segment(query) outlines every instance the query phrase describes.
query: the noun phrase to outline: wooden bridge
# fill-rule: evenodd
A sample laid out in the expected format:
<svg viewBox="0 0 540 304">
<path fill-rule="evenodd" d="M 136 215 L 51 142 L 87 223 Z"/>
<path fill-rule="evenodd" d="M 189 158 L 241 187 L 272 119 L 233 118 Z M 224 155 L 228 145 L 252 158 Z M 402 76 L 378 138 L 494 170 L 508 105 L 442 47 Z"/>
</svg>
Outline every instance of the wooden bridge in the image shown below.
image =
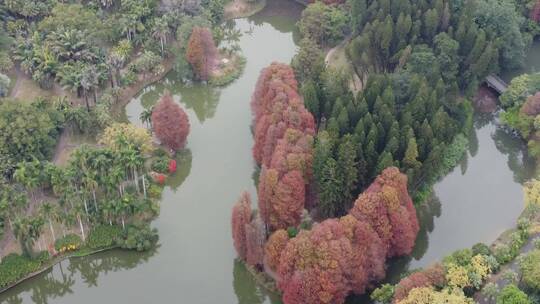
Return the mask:
<svg viewBox="0 0 540 304">
<path fill-rule="evenodd" d="M 495 90 L 498 94 L 502 94 L 507 90 L 508 86 L 508 84 L 501 79 L 501 78 L 494 74 L 491 74 L 486 77 L 485 82 L 487 86 Z"/>
</svg>

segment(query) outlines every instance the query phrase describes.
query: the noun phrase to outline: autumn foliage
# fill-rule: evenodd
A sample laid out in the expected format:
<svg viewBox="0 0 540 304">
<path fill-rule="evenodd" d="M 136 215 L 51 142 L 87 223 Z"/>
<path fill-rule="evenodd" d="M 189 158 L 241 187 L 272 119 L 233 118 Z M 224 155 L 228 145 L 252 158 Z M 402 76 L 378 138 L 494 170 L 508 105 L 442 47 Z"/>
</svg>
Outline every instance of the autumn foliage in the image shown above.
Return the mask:
<svg viewBox="0 0 540 304">
<path fill-rule="evenodd" d="M 266 265 L 273 271 L 277 271 L 280 261 L 281 255 L 287 244 L 289 240 L 289 235 L 285 230 L 281 229 L 274 232 L 268 239 L 265 246 L 265 251 L 264 253 Z"/>
<path fill-rule="evenodd" d="M 243 259 L 247 258 L 247 237 L 245 228 L 251 220 L 251 199 L 248 193 L 244 192 L 241 196 L 237 203 L 233 206 L 232 215 L 232 234 L 235 248 L 239 257 Z"/>
<path fill-rule="evenodd" d="M 521 109 L 521 113 L 522 113 L 529 116 L 534 117 L 539 114 L 540 114 L 540 92 L 535 93 L 537 94 L 528 97 L 526 101 L 522 106 Z"/>
<path fill-rule="evenodd" d="M 368 188 L 359 196 L 350 212 L 354 217 L 369 224 L 376 231 L 386 247 L 388 258 L 398 256 L 410 254 L 414 245 L 419 228 L 416 212 L 407 189 L 407 177 L 400 173 L 398 169 L 393 166 L 384 170 Z"/>
<path fill-rule="evenodd" d="M 253 149 L 253 155 L 256 162 L 262 166 L 258 187 L 259 207 L 261 217 L 271 230 L 282 229 L 298 225 L 306 198 L 306 187 L 310 182 L 312 174 L 313 138 L 315 131 L 314 119 L 311 113 L 307 111 L 298 92 L 298 85 L 291 67 L 285 64 L 273 63 L 262 71 L 258 80 L 251 102 L 254 119 L 255 135 L 255 143 Z"/>
<path fill-rule="evenodd" d="M 407 188 L 407 177 L 394 167 L 386 168 L 357 200 L 348 214 L 340 218 L 328 219 L 315 225 L 309 230 L 301 229 L 294 238 L 285 230 L 291 227 L 299 228 L 312 176 L 314 121 L 313 117 L 305 108 L 292 69 L 285 64 L 274 63 L 262 71 L 252 98 L 253 121 L 255 142 L 252 151 L 254 159 L 261 167 L 258 188 L 258 214 L 253 219 L 244 198 L 234 206 L 232 224 L 233 236 L 239 256 L 252 266 L 261 266 L 267 271 L 274 273 L 285 304 L 343 303 L 350 293 L 362 294 L 385 276 L 386 259 L 411 253 L 419 228 L 415 210 Z M 274 230 L 263 248 L 264 236 Z M 426 275 L 419 280 L 423 282 L 432 278 Z"/>
<path fill-rule="evenodd" d="M 191 34 L 186 51 L 186 59 L 190 64 L 196 77 L 202 81 L 207 81 L 211 73 L 217 64 L 219 54 L 213 39 L 211 31 L 207 28 L 203 27 L 194 27 Z"/>
<path fill-rule="evenodd" d="M 188 117 L 184 111 L 173 101 L 172 96 L 167 92 L 160 100 L 152 112 L 152 123 L 153 129 L 158 139 L 169 148 L 176 151 L 184 147 L 190 128 Z"/>
<path fill-rule="evenodd" d="M 441 264 L 437 263 L 424 270 L 412 273 L 412 274 L 404 278 L 396 285 L 394 295 L 394 303 L 399 302 L 407 297 L 410 291 L 416 288 L 425 287 L 432 287 L 443 286 L 445 282 L 445 272 L 444 268 Z"/>
<path fill-rule="evenodd" d="M 278 287 L 283 293 L 283 300 L 285 304 L 308 303 L 343 303 L 346 296 L 351 292 L 359 294 L 363 293 L 376 282 L 384 278 L 386 258 L 399 255 L 410 254 L 418 229 L 416 214 L 407 190 L 407 178 L 396 168 L 391 167 L 386 169 L 358 199 L 350 214 L 338 219 L 329 219 L 317 224 L 309 231 L 302 230 L 296 237 L 288 241 L 279 259 L 278 274 L 279 279 Z M 442 279 L 438 272 L 434 270 L 423 275 L 421 282 L 438 282 Z M 267 264 L 276 263 L 275 250 L 267 250 Z M 284 238 L 272 241 L 272 247 L 283 246 Z"/>
<path fill-rule="evenodd" d="M 253 95 L 251 104 L 254 115 L 255 137 L 255 143 L 253 149 L 253 156 L 258 164 L 269 166 L 273 154 L 278 141 L 283 138 L 287 129 L 294 129 L 299 131 L 303 134 L 313 136 L 315 133 L 315 123 L 312 114 L 305 108 L 302 100 L 298 92 L 298 85 L 293 72 L 292 68 L 287 65 L 278 63 L 273 63 L 262 71 L 257 83 L 255 91 Z"/>
</svg>

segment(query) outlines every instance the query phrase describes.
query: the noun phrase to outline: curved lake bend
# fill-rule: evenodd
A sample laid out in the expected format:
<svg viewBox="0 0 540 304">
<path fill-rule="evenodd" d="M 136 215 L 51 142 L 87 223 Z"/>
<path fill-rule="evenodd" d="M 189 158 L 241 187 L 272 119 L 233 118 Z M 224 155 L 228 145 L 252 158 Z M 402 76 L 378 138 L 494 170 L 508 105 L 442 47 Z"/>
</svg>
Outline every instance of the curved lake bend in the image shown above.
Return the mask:
<svg viewBox="0 0 540 304">
<path fill-rule="evenodd" d="M 180 154 L 178 172 L 169 180 L 170 186 L 165 189 L 161 203 L 161 213 L 152 225 L 159 229 L 160 238 L 158 247 L 147 253 L 138 253 L 115 250 L 83 258 L 64 261 L 49 271 L 25 282 L 0 295 L 0 303 L 166 303 L 237 303 L 244 304 L 279 303 L 279 297 L 267 294 L 235 259 L 230 230 L 230 209 L 243 189 L 255 194 L 251 148 L 252 144 L 250 99 L 260 70 L 274 61 L 289 63 L 296 50 L 295 23 L 299 18 L 302 7 L 285 0 L 271 0 L 268 7 L 254 17 L 232 21 L 244 34 L 239 43 L 247 60 L 245 71 L 240 78 L 225 88 L 217 89 L 199 85 L 185 86 L 177 83 L 173 73 L 157 84 L 147 88 L 126 107 L 126 114 L 131 122 L 142 125 L 138 118 L 143 108 L 152 106 L 167 89 L 189 114 L 191 130 L 186 151 Z M 530 167 L 523 158 L 521 142 L 497 127 L 491 118 L 478 116 L 475 120 L 475 130 L 471 135 L 471 146 L 460 166 L 435 185 L 434 199 L 418 209 L 422 229 L 413 256 L 395 260 L 389 267 L 389 279 L 396 278 L 405 270 L 426 265 L 456 250 L 476 243 L 493 241 L 500 232 L 513 226 L 517 217 L 523 208 L 521 182 L 531 174 L 524 169 Z M 361 303 L 362 298 L 350 302 Z"/>
</svg>

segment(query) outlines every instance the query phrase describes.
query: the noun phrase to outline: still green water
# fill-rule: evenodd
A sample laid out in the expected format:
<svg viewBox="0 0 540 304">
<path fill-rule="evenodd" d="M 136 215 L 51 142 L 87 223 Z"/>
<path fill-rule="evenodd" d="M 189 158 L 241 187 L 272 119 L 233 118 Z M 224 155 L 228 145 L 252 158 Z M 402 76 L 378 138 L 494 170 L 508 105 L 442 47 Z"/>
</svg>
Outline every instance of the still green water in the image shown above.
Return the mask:
<svg viewBox="0 0 540 304">
<path fill-rule="evenodd" d="M 150 252 L 140 253 L 117 250 L 62 262 L 51 270 L 19 285 L 0 296 L 0 303 L 176 303 L 197 304 L 236 303 L 243 304 L 280 303 L 279 297 L 269 294 L 257 285 L 241 264 L 235 262 L 235 254 L 232 244 L 230 225 L 231 208 L 241 192 L 247 189 L 255 199 L 255 189 L 253 179 L 254 166 L 251 154 L 252 140 L 250 99 L 260 70 L 274 61 L 289 63 L 296 50 L 297 34 L 294 29 L 302 7 L 286 0 L 271 0 L 268 7 L 254 17 L 232 21 L 244 33 L 240 44 L 247 61 L 243 75 L 229 86 L 218 89 L 200 85 L 186 86 L 178 83 L 173 73 L 159 83 L 147 88 L 126 107 L 126 116 L 131 122 L 142 125 L 138 118 L 142 108 L 152 106 L 167 89 L 189 114 L 191 129 L 186 150 L 180 154 L 178 171 L 169 181 L 161 202 L 161 215 L 152 223 L 159 231 L 160 238 L 158 246 Z M 471 138 L 471 147 L 459 167 L 435 185 L 434 198 L 418 210 L 422 228 L 413 255 L 392 261 L 389 267 L 389 280 L 395 280 L 406 270 L 427 265 L 457 249 L 467 247 L 477 242 L 491 242 L 504 230 L 513 226 L 523 207 L 521 184 L 531 173 L 528 169 L 533 167 L 524 156 L 522 143 L 497 125 L 492 117 L 477 116 Z M 364 303 L 366 298 L 351 298 L 349 303 Z"/>
</svg>

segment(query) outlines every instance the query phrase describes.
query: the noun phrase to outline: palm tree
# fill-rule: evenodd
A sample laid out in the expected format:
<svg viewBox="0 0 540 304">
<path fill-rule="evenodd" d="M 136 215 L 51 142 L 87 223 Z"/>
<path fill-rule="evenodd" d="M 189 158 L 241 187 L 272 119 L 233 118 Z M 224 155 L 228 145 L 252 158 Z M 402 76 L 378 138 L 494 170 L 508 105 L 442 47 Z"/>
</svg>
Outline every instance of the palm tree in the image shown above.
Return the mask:
<svg viewBox="0 0 540 304">
<path fill-rule="evenodd" d="M 131 169 L 132 173 L 133 180 L 135 184 L 137 190 L 140 194 L 139 182 L 139 178 L 138 169 L 144 164 L 144 160 L 140 153 L 136 150 L 130 147 L 123 152 L 124 155 L 125 153 L 125 163 L 128 168 Z"/>
<path fill-rule="evenodd" d="M 92 90 L 94 94 L 94 104 L 98 103 L 97 102 L 97 89 L 99 85 L 99 80 L 100 76 L 96 66 L 94 65 L 87 65 L 85 69 L 82 72 L 81 85 L 85 98 L 86 105 L 89 112 L 90 108 L 88 100 L 88 92 L 89 94 Z"/>
<path fill-rule="evenodd" d="M 115 85 L 119 85 L 118 77 L 120 69 L 122 68 L 125 62 L 125 60 L 121 55 L 116 52 L 112 52 L 108 55 L 107 59 L 107 63 L 111 79 L 111 85 L 114 89 Z"/>
<path fill-rule="evenodd" d="M 36 200 L 34 191 L 36 190 L 41 182 L 41 172 L 40 163 L 36 158 L 31 162 L 23 162 L 19 163 L 17 168 L 14 173 L 14 179 L 23 185 L 31 195 L 33 201 L 35 202 Z"/>
<path fill-rule="evenodd" d="M 76 204 L 75 206 L 72 210 L 74 216 L 77 220 L 78 221 L 83 241 L 85 241 L 85 234 L 83 222 L 83 215 L 84 217 L 83 207 L 80 205 L 82 204 Z"/>
<path fill-rule="evenodd" d="M 161 47 L 161 51 L 162 57 L 164 54 L 164 49 L 167 39 L 167 35 L 169 34 L 170 30 L 170 29 L 165 18 L 159 18 L 161 19 L 157 19 L 152 30 L 152 35 L 154 38 L 159 39 Z"/>
<path fill-rule="evenodd" d="M 102 204 L 101 212 L 104 220 L 109 222 L 109 225 L 112 225 L 112 218 L 115 212 L 115 207 L 114 202 L 113 200 L 109 200 Z"/>
<path fill-rule="evenodd" d="M 151 131 L 152 125 L 151 119 L 154 107 L 149 107 L 151 108 L 145 108 L 141 113 L 139 117 L 140 120 L 147 125 L 148 129 L 150 129 Z"/>
<path fill-rule="evenodd" d="M 83 183 L 85 186 L 85 190 L 88 191 L 92 192 L 93 200 L 96 211 L 98 211 L 98 206 L 96 196 L 96 191 L 98 187 L 98 185 L 96 179 L 95 173 L 90 170 L 92 169 L 87 169 L 87 170 L 83 172 L 83 176 L 82 179 Z"/>
<path fill-rule="evenodd" d="M 43 218 L 39 216 L 34 217 L 20 217 L 15 220 L 14 225 L 14 233 L 16 237 L 19 241 L 22 249 L 25 255 L 32 257 L 33 252 L 32 247 L 36 240 L 38 240 L 41 233 L 41 228 L 44 223 Z"/>
<path fill-rule="evenodd" d="M 54 205 L 53 205 L 49 202 L 44 202 L 40 207 L 41 214 L 48 220 L 49 226 L 53 239 L 53 244 L 56 240 L 55 233 L 52 222 L 56 217 L 57 210 Z"/>
</svg>

